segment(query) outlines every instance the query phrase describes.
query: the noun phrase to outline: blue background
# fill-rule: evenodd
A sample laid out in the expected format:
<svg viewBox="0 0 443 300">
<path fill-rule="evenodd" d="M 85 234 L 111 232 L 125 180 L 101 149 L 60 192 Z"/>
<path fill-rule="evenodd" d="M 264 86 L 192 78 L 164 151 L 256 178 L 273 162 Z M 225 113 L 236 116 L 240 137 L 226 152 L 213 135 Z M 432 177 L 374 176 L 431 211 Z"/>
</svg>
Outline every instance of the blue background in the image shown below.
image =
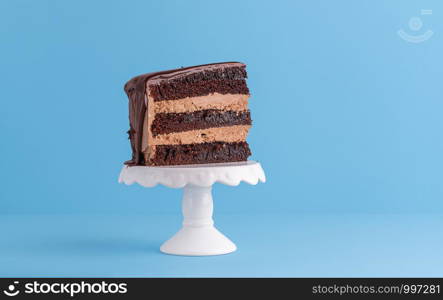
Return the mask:
<svg viewBox="0 0 443 300">
<path fill-rule="evenodd" d="M 1 135 L 0 166 L 0 276 L 443 276 L 443 183 L 443 123 L 442 2 L 436 1 L 122 1 L 0 1 L 0 8 L 0 123 Z M 117 184 L 117 178 L 123 162 L 129 158 L 127 99 L 122 85 L 133 76 L 152 71 L 206 63 L 233 60 L 247 63 L 254 125 L 248 138 L 255 160 L 262 162 L 269 182 L 255 186 L 243 184 L 236 188 L 217 185 L 214 190 L 217 225 L 239 245 L 239 252 L 224 256 L 197 258 L 167 256 L 158 252 L 159 245 L 180 227 L 180 191 L 161 187 L 151 189 Z M 435 33 L 431 39 L 420 44 L 407 43 L 396 34 L 400 28 L 411 34 L 420 34 L 429 29 Z M 414 16 L 422 18 L 423 28 L 416 33 L 408 29 L 408 19 Z M 420 15 L 420 9 L 433 9 L 433 15 Z"/>
</svg>

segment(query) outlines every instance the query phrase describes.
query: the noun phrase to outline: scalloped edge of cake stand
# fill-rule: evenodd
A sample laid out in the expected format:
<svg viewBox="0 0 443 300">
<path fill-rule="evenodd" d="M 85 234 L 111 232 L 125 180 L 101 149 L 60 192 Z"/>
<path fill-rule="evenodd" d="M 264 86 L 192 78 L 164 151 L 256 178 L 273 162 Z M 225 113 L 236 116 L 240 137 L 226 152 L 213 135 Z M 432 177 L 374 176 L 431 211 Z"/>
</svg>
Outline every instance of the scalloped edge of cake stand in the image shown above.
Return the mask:
<svg viewBox="0 0 443 300">
<path fill-rule="evenodd" d="M 135 183 L 145 187 L 153 187 L 159 184 L 172 188 L 182 188 L 188 184 L 199 186 L 211 186 L 217 182 L 231 186 L 238 186 L 242 181 L 255 186 L 259 181 L 266 182 L 266 177 L 260 163 L 255 161 L 247 161 L 245 162 L 224 163 L 193 165 L 167 166 L 124 166 L 120 173 L 119 182 L 127 185 L 131 185 Z"/>
</svg>

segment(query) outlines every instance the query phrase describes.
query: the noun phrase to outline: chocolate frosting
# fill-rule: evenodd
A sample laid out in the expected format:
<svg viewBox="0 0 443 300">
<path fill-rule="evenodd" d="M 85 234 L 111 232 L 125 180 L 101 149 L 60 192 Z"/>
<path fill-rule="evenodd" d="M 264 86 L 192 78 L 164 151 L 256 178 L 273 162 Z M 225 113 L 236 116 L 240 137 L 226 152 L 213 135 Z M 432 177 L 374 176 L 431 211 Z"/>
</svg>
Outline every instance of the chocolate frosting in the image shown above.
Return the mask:
<svg viewBox="0 0 443 300">
<path fill-rule="evenodd" d="M 182 76 L 186 76 L 190 74 L 207 70 L 217 69 L 227 67 L 245 67 L 244 63 L 236 62 L 225 62 L 221 63 L 217 63 L 194 66 L 144 74 L 133 78 L 125 84 L 124 88 L 129 100 L 129 112 L 130 128 L 128 132 L 132 150 L 132 159 L 124 163 L 127 165 L 145 165 L 142 149 L 143 124 L 147 108 L 146 85 L 148 81 L 157 84 L 162 81 L 178 78 Z"/>
</svg>

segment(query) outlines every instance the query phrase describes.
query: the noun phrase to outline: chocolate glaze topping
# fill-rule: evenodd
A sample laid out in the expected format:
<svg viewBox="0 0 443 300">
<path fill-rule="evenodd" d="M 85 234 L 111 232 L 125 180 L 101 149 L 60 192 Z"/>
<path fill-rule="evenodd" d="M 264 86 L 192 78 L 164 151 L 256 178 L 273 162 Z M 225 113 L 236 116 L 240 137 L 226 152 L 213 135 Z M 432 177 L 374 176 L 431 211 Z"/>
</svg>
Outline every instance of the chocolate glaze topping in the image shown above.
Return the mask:
<svg viewBox="0 0 443 300">
<path fill-rule="evenodd" d="M 124 88 L 129 100 L 129 112 L 130 128 L 128 132 L 132 150 L 132 159 L 124 163 L 128 165 L 145 165 L 142 149 L 143 124 L 147 108 L 146 89 L 146 85 L 148 81 L 153 84 L 159 84 L 164 81 L 174 80 L 178 80 L 182 77 L 192 75 L 192 74 L 204 71 L 214 71 L 218 69 L 222 69 L 232 67 L 238 67 L 245 68 L 244 63 L 234 62 L 226 62 L 222 63 L 218 63 L 202 65 L 170 70 L 144 74 L 133 78 L 126 83 Z"/>
</svg>

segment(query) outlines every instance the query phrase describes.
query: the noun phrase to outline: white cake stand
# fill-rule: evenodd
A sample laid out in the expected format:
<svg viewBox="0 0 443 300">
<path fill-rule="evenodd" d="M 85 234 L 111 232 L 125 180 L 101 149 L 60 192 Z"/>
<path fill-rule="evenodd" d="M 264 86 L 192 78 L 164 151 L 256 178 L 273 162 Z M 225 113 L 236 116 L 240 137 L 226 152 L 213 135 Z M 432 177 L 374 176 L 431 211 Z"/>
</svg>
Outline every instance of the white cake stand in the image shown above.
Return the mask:
<svg viewBox="0 0 443 300">
<path fill-rule="evenodd" d="M 137 183 L 145 187 L 153 187 L 160 184 L 173 188 L 183 188 L 182 212 L 184 217 L 183 226 L 176 234 L 162 245 L 160 249 L 163 253 L 179 255 L 201 256 L 227 254 L 236 250 L 236 245 L 215 228 L 212 216 L 213 212 L 212 185 L 217 182 L 235 187 L 242 181 L 254 185 L 259 181 L 265 182 L 265 175 L 260 163 L 253 161 L 245 162 L 196 165 L 155 167 L 141 166 L 124 166 L 120 173 L 119 182 L 129 185 Z"/>
</svg>

